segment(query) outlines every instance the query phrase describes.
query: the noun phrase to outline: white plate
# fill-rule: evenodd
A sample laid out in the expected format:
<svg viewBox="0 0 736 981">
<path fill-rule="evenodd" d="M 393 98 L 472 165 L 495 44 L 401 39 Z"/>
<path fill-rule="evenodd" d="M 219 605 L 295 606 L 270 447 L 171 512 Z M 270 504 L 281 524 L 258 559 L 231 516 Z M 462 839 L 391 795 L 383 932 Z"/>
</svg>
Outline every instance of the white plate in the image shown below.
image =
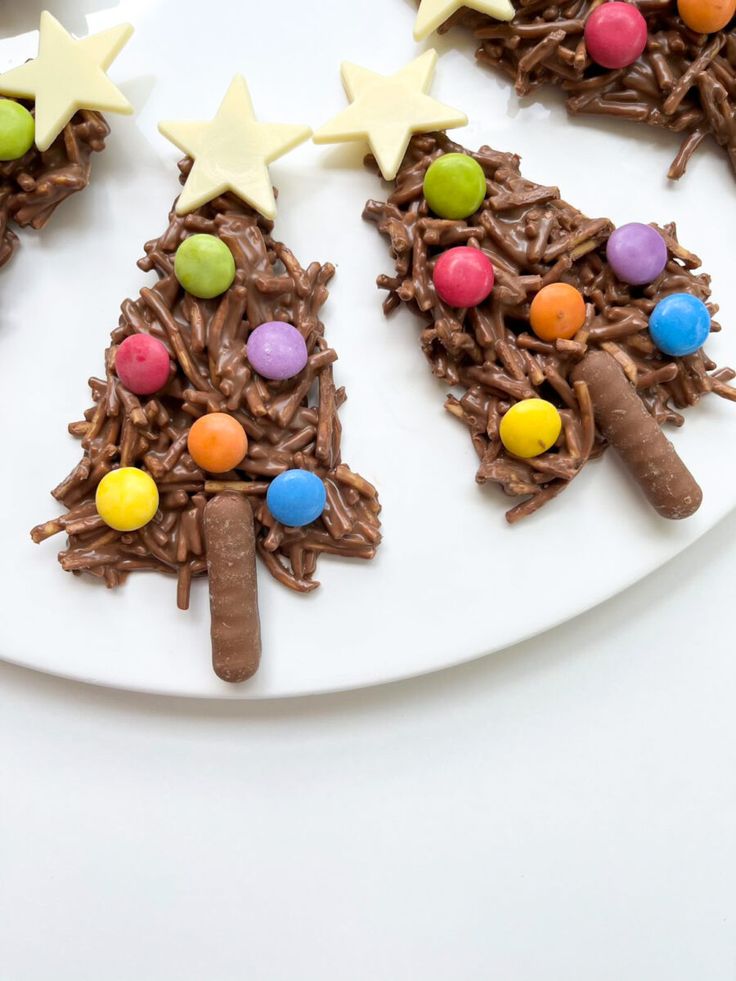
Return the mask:
<svg viewBox="0 0 736 981">
<path fill-rule="evenodd" d="M 654 516 L 611 455 L 586 469 L 569 491 L 534 517 L 511 529 L 503 518 L 509 500 L 474 483 L 476 460 L 465 430 L 442 409 L 445 391 L 427 370 L 417 342 L 417 323 L 406 313 L 384 321 L 374 277 L 391 267 L 384 241 L 359 217 L 366 198 L 384 193 L 376 179 L 359 167 L 361 150 L 305 146 L 272 168 L 281 192 L 277 233 L 303 260 L 332 260 L 339 268 L 325 313 L 328 335 L 340 355 L 336 374 L 350 395 L 343 412 L 345 459 L 380 487 L 386 539 L 374 563 L 323 560 L 318 570 L 324 587 L 308 597 L 295 595 L 260 575 L 264 657 L 259 676 L 243 687 L 227 687 L 210 673 L 207 586 L 195 588 L 190 613 L 176 611 L 174 579 L 138 574 L 117 592 L 63 573 L 56 562 L 60 539 L 34 547 L 27 534 L 31 526 L 59 512 L 48 490 L 76 464 L 80 450 L 65 428 L 89 404 L 86 378 L 100 371 L 104 347 L 123 298 L 135 294 L 146 278 L 135 267 L 144 241 L 162 232 L 176 188 L 176 152 L 155 131 L 158 118 L 209 118 L 236 70 L 246 74 L 262 119 L 320 124 L 344 105 L 337 67 L 346 58 L 388 73 L 417 54 L 410 35 L 414 7 L 403 0 L 243 3 L 226 0 L 132 0 L 89 16 L 90 31 L 130 18 L 138 31 L 110 72 L 139 110 L 134 118 L 114 118 L 108 152 L 95 160 L 92 186 L 64 207 L 43 234 L 22 234 L 22 249 L 0 275 L 0 421 L 4 463 L 0 510 L 4 517 L 0 654 L 30 667 L 105 685 L 163 693 L 240 698 L 294 695 L 370 685 L 437 669 L 503 648 L 580 613 L 648 574 L 703 534 L 736 503 L 732 441 L 736 426 L 736 407 L 713 397 L 691 412 L 675 442 L 704 487 L 705 503 L 697 517 L 678 525 Z M 474 67 L 471 42 L 459 35 L 440 62 L 434 94 L 468 112 L 472 125 L 456 134 L 466 146 L 488 143 L 523 154 L 525 173 L 540 182 L 559 185 L 568 199 L 592 216 L 608 215 L 617 222 L 677 219 L 682 243 L 702 255 L 726 329 L 733 324 L 734 182 L 724 157 L 713 149 L 698 154 L 681 185 L 669 186 L 664 176 L 677 141 L 639 126 L 569 123 L 555 95 L 521 109 L 504 82 Z M 33 35 L 0 42 L 0 69 L 36 52 Z M 708 345 L 718 363 L 736 363 L 736 331 L 727 329 Z M 18 2 L 12 23 L 15 29 L 33 28 L 37 5 Z M 56 4 L 55 13 L 81 29 L 80 3 Z"/>
</svg>

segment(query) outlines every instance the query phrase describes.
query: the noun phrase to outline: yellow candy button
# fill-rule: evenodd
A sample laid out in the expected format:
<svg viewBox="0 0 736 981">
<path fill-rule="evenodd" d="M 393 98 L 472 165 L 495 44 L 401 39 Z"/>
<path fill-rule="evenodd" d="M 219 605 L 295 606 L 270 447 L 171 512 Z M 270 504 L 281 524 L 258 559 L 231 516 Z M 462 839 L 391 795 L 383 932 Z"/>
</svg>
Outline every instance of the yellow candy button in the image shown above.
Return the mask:
<svg viewBox="0 0 736 981">
<path fill-rule="evenodd" d="M 99 483 L 96 494 L 96 507 L 99 515 L 108 526 L 118 531 L 127 532 L 138 530 L 150 522 L 159 507 L 159 495 L 157 486 L 151 476 L 138 468 L 126 467 L 109 472 Z"/>
<path fill-rule="evenodd" d="M 531 398 L 519 402 L 512 406 L 502 418 L 499 429 L 500 437 L 504 446 L 509 453 L 521 458 L 531 458 L 542 454 L 554 445 L 561 432 L 562 422 L 559 412 L 556 407 L 546 400 Z"/>
</svg>

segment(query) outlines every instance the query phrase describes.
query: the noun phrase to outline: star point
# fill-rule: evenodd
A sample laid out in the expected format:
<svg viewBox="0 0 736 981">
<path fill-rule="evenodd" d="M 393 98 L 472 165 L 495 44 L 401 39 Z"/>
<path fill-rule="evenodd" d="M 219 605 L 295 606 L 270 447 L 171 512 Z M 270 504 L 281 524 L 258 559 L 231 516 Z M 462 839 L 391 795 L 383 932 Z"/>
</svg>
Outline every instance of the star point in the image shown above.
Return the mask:
<svg viewBox="0 0 736 981">
<path fill-rule="evenodd" d="M 35 59 L 0 75 L 0 94 L 35 100 L 35 142 L 40 151 L 47 150 L 77 111 L 83 109 L 130 114 L 134 109 L 105 73 L 134 31 L 130 24 L 124 24 L 82 39 L 74 39 L 47 10 L 40 17 L 38 55 Z"/>
<path fill-rule="evenodd" d="M 364 140 L 368 143 L 384 178 L 392 181 L 395 177 L 414 133 L 430 132 L 466 125 L 468 121 L 464 114 L 432 98 L 429 93 L 437 61 L 436 51 L 429 50 L 392 75 L 385 76 L 360 66 L 346 62 L 341 66 L 342 81 L 351 105 L 315 132 L 314 143 L 325 144 Z"/>
<path fill-rule="evenodd" d="M 272 219 L 276 216 L 275 198 L 267 166 L 312 136 L 311 129 L 302 125 L 262 123 L 256 119 L 246 80 L 238 75 L 232 81 L 214 118 L 209 121 L 164 121 L 159 124 L 159 131 L 183 152 L 192 158 L 194 163 L 176 207 L 177 214 L 187 214 L 223 193 L 231 191 L 267 218 Z"/>
<path fill-rule="evenodd" d="M 414 37 L 416 41 L 422 41 L 435 31 L 455 13 L 463 7 L 482 13 L 501 21 L 509 21 L 513 19 L 516 11 L 509 0 L 421 0 L 420 8 L 417 14 L 414 30 Z"/>
</svg>

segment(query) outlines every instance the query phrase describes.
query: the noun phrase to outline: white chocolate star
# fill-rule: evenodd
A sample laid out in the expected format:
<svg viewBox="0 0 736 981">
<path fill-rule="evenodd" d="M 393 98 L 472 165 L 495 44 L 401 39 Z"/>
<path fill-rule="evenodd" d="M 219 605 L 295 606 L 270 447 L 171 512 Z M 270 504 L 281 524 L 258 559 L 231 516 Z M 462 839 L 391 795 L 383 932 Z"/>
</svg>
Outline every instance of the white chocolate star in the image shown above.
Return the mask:
<svg viewBox="0 0 736 981">
<path fill-rule="evenodd" d="M 35 100 L 35 141 L 39 150 L 44 151 L 50 146 L 75 113 L 81 109 L 92 109 L 104 112 L 133 113 L 133 108 L 116 86 L 106 76 L 105 72 L 133 33 L 131 24 L 120 25 L 83 39 L 74 39 L 49 12 L 44 11 L 40 17 L 38 58 L 0 75 L 0 94 Z"/>
<path fill-rule="evenodd" d="M 298 125 L 261 123 L 256 120 L 246 81 L 242 76 L 235 76 L 213 120 L 202 122 L 161 122 L 158 128 L 163 135 L 195 161 L 176 207 L 177 215 L 189 213 L 223 193 L 231 191 L 267 218 L 274 219 L 276 212 L 275 198 L 267 166 L 312 136 L 311 128 Z"/>
<path fill-rule="evenodd" d="M 418 41 L 423 40 L 436 30 L 450 17 L 462 7 L 483 13 L 500 21 L 511 21 L 515 14 L 515 10 L 509 0 L 421 0 L 421 4 L 416 18 L 414 30 L 414 38 Z"/>
<path fill-rule="evenodd" d="M 437 60 L 437 53 L 431 49 L 392 75 L 385 76 L 353 64 L 345 63 L 341 66 L 342 80 L 351 105 L 314 134 L 314 142 L 320 144 L 367 140 L 385 180 L 393 180 L 398 172 L 412 135 L 416 133 L 431 132 L 464 125 L 469 121 L 464 114 L 432 98 L 427 94 L 431 86 Z"/>
</svg>

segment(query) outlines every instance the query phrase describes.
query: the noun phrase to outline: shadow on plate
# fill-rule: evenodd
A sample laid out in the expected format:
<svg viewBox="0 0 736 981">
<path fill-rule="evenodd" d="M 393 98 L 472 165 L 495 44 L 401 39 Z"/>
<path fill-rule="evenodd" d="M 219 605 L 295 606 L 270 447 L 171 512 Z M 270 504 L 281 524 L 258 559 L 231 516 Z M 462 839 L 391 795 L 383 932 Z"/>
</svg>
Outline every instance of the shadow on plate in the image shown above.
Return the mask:
<svg viewBox="0 0 736 981">
<path fill-rule="evenodd" d="M 87 21 L 88 14 L 111 9 L 120 5 L 112 0 L 85 0 L 84 5 L 75 0 L 4 0 L 2 7 L 2 16 L 0 22 L 0 37 L 9 37 L 37 30 L 41 12 L 48 9 L 69 31 L 79 36 L 84 36 L 89 33 Z"/>
</svg>

